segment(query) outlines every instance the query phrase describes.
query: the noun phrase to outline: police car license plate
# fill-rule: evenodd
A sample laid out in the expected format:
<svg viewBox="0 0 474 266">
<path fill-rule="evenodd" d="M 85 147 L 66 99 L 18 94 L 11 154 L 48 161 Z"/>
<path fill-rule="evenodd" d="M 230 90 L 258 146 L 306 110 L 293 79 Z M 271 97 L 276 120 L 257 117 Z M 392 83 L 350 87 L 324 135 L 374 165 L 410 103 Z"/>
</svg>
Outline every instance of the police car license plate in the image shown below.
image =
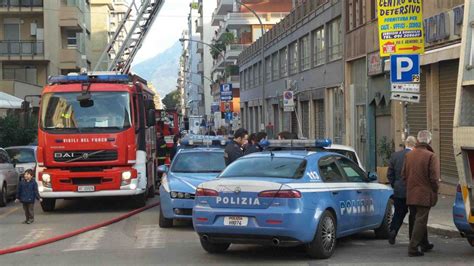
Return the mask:
<svg viewBox="0 0 474 266">
<path fill-rule="evenodd" d="M 93 186 L 78 186 L 78 192 L 93 192 L 95 191 L 95 187 Z"/>
<path fill-rule="evenodd" d="M 248 217 L 232 216 L 228 216 L 224 217 L 224 225 L 229 226 L 247 226 L 248 224 Z"/>
</svg>

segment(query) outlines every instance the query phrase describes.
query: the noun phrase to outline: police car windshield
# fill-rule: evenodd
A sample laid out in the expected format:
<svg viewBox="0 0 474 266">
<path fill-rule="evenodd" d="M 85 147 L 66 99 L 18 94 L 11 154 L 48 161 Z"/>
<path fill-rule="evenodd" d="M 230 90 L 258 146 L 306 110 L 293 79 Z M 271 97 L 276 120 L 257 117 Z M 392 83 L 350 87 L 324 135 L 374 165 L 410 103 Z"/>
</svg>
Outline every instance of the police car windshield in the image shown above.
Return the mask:
<svg viewBox="0 0 474 266">
<path fill-rule="evenodd" d="M 252 157 L 250 158 L 242 158 L 228 166 L 219 177 L 223 178 L 238 177 L 246 177 L 291 178 L 295 179 L 300 178 L 304 175 L 307 162 L 305 159 L 293 158 L 257 157 Z"/>
<path fill-rule="evenodd" d="M 225 167 L 225 163 L 224 159 L 223 152 L 187 152 L 178 154 L 174 159 L 171 171 L 179 173 L 220 173 Z"/>
</svg>

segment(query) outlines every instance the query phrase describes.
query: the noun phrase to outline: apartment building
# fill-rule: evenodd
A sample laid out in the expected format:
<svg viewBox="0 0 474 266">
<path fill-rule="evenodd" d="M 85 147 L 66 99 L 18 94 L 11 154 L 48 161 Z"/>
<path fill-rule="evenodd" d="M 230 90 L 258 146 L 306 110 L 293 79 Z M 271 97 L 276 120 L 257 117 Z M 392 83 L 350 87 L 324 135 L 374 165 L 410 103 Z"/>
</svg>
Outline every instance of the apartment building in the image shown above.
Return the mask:
<svg viewBox="0 0 474 266">
<path fill-rule="evenodd" d="M 331 137 L 335 143 L 343 143 L 345 134 L 344 127 L 343 81 L 344 83 L 343 40 L 342 28 L 344 24 L 344 19 L 342 10 L 344 1 L 332 0 L 307 0 L 299 3 L 291 13 L 278 23 L 261 38 L 241 53 L 238 60 L 240 69 L 241 101 L 242 124 L 252 132 L 262 130 L 262 127 L 271 123 L 275 132 L 286 131 L 297 133 L 299 137 L 312 138 Z M 284 90 L 294 90 L 296 105 L 295 111 L 285 112 L 283 106 L 283 94 Z M 264 121 L 262 117 L 266 117 L 268 121 Z"/>
<path fill-rule="evenodd" d="M 432 145 L 435 153 L 439 155 L 441 163 L 441 173 L 443 181 L 454 184 L 458 183 L 457 172 L 452 145 L 452 131 L 460 47 L 464 0 L 423 1 L 423 12 L 425 35 L 425 53 L 421 55 L 421 102 L 407 104 L 406 120 L 404 119 L 403 106 L 400 101 L 390 101 L 390 66 L 388 58 L 380 58 L 379 51 L 376 0 L 347 0 L 345 4 L 345 15 L 346 19 L 345 30 L 345 86 L 344 90 L 347 139 L 348 144 L 355 147 L 362 161 L 366 163 L 368 170 L 374 170 L 378 166 L 383 166 L 386 160 L 382 147 L 384 142 L 397 148 L 406 136 L 403 129 L 406 121 L 409 135 L 416 135 L 419 130 L 429 129 L 433 134 Z"/>
<path fill-rule="evenodd" d="M 239 68 L 237 60 L 242 52 L 258 39 L 262 37 L 262 26 L 263 24 L 263 33 L 269 30 L 289 13 L 293 7 L 295 1 L 289 0 L 276 0 L 272 1 L 250 0 L 235 1 L 233 0 L 218 0 L 216 8 L 212 16 L 212 25 L 219 28 L 215 31 L 213 44 L 219 47 L 223 52 L 213 52 L 214 63 L 213 61 L 212 75 L 215 82 L 212 87 L 212 96 L 215 102 L 220 102 L 220 84 L 226 83 L 232 84 L 233 94 L 233 101 L 229 104 L 220 103 L 220 112 L 214 113 L 214 119 L 217 126 L 232 122 L 234 128 L 241 125 L 242 114 L 240 111 L 241 100 L 240 89 L 242 85 L 239 76 Z M 222 113 L 231 111 L 233 114 L 233 121 L 224 120 Z M 262 23 L 261 25 L 257 17 L 249 9 L 249 8 L 256 12 Z M 258 119 L 262 120 L 260 115 Z"/>
<path fill-rule="evenodd" d="M 49 75 L 67 74 L 72 71 L 77 71 L 84 67 L 90 68 L 91 62 L 89 57 L 91 36 L 90 25 L 90 8 L 89 1 L 77 0 L 38 0 L 18 1 L 0 0 L 0 87 L 2 91 L 22 98 L 26 95 L 39 94 L 46 83 Z"/>
</svg>

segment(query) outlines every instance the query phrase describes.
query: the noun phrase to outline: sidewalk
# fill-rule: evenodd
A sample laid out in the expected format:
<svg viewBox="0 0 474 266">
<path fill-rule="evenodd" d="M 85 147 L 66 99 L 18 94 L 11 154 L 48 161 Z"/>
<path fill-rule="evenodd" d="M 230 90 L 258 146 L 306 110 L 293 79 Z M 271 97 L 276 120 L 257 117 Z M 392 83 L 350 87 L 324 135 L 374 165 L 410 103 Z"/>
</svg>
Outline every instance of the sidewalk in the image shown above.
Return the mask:
<svg viewBox="0 0 474 266">
<path fill-rule="evenodd" d="M 459 233 L 453 222 L 452 209 L 455 197 L 453 196 L 438 194 L 438 202 L 436 206 L 431 209 L 428 223 L 429 231 L 433 233 L 449 237 L 460 237 Z M 406 224 L 408 224 L 408 214 L 404 222 Z"/>
</svg>

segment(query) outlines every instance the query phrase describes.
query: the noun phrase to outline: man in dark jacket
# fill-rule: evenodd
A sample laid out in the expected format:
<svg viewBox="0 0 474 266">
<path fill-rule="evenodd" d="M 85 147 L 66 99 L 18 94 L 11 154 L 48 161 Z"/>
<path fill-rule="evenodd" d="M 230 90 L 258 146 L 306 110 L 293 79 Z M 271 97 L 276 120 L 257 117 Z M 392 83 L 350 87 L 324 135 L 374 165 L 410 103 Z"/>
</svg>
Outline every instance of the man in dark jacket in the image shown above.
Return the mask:
<svg viewBox="0 0 474 266">
<path fill-rule="evenodd" d="M 403 167 L 405 156 L 410 151 L 415 147 L 416 143 L 416 139 L 412 136 L 408 136 L 405 141 L 405 147 L 403 150 L 393 153 L 391 156 L 388 169 L 387 176 L 391 185 L 394 190 L 393 201 L 395 210 L 392 222 L 390 226 L 389 243 L 393 245 L 395 242 L 396 237 L 405 217 L 408 212 L 408 207 L 406 204 L 406 184 L 402 178 L 401 173 Z M 409 234 L 411 238 L 413 221 L 415 216 L 410 213 L 409 220 Z"/>
<path fill-rule="evenodd" d="M 248 135 L 248 131 L 242 128 L 239 128 L 239 129 L 235 131 L 233 141 L 226 146 L 224 153 L 224 157 L 226 166 L 230 165 L 233 162 L 244 155 L 243 148 L 247 141 Z"/>
<path fill-rule="evenodd" d="M 431 141 L 431 133 L 426 130 L 418 132 L 417 140 L 418 142 L 413 151 L 406 154 L 402 174 L 407 186 L 407 204 L 410 208 L 410 212 L 414 211 L 416 213 L 412 236 L 410 242 L 408 252 L 408 256 L 423 256 L 425 252 L 432 249 L 434 245 L 425 246 L 423 242 L 427 234 L 427 226 L 430 208 L 436 205 L 440 178 L 440 163 L 438 158 L 434 153 L 430 145 Z M 421 252 L 419 249 L 421 246 Z"/>
<path fill-rule="evenodd" d="M 167 146 L 163 136 L 161 132 L 157 132 L 156 154 L 157 156 L 158 161 L 158 165 L 162 165 L 165 164 L 166 157 L 167 153 Z"/>
<path fill-rule="evenodd" d="M 255 134 L 251 134 L 249 138 L 249 142 L 245 149 L 244 154 L 245 155 L 257 152 L 259 152 L 263 151 L 264 148 L 260 145 L 260 142 L 265 139 L 266 139 L 267 135 L 265 132 L 259 132 Z"/>
</svg>

